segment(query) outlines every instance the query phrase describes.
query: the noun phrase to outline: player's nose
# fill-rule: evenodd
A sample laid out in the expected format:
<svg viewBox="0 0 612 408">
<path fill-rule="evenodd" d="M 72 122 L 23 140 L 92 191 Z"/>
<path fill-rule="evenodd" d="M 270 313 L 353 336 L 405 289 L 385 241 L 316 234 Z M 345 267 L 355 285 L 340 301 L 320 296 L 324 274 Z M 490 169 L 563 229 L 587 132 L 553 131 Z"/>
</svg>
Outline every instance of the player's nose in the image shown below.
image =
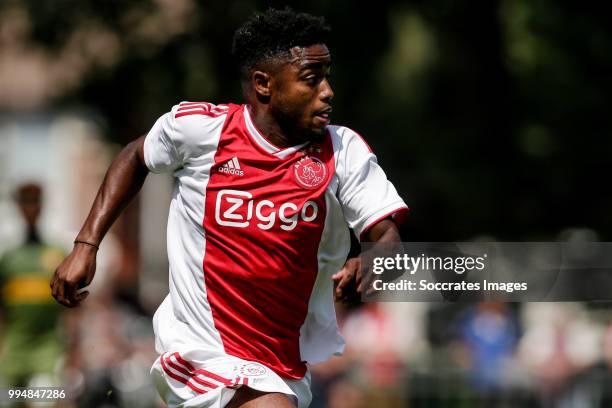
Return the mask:
<svg viewBox="0 0 612 408">
<path fill-rule="evenodd" d="M 321 84 L 320 99 L 327 102 L 328 101 L 332 100 L 334 96 L 334 93 L 330 83 L 329 82 L 327 78 L 320 82 L 322 83 Z"/>
</svg>

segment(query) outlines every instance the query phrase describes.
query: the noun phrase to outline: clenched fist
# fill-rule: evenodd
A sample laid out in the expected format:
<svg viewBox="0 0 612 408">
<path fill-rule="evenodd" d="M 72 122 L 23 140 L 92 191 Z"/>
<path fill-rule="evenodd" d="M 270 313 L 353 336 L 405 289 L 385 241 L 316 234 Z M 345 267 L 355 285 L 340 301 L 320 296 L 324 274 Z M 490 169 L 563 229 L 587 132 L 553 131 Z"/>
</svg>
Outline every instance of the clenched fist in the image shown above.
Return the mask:
<svg viewBox="0 0 612 408">
<path fill-rule="evenodd" d="M 50 284 L 53 296 L 58 302 L 67 307 L 76 307 L 89 295 L 88 291 L 78 291 L 91 283 L 95 273 L 97 248 L 86 244 L 76 243 L 72 251 L 62 262 L 56 270 Z"/>
</svg>

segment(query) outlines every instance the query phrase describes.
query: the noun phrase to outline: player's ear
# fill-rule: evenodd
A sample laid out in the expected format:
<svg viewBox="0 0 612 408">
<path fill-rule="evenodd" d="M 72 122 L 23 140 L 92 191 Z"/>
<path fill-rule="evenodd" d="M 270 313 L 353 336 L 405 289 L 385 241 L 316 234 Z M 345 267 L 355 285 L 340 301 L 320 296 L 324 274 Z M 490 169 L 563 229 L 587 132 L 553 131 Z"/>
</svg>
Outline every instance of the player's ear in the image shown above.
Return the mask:
<svg viewBox="0 0 612 408">
<path fill-rule="evenodd" d="M 261 71 L 254 71 L 251 76 L 253 85 L 255 91 L 259 96 L 268 97 L 270 96 L 270 91 L 271 77 L 268 73 Z"/>
</svg>

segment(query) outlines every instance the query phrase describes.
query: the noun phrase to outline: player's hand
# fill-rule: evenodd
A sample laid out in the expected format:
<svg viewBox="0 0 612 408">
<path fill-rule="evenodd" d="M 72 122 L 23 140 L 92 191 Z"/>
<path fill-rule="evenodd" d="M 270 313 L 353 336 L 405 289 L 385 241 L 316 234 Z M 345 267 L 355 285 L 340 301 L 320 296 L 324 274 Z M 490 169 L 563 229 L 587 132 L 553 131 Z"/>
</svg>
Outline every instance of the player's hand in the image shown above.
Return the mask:
<svg viewBox="0 0 612 408">
<path fill-rule="evenodd" d="M 70 254 L 66 257 L 56 270 L 50 284 L 53 296 L 58 302 L 67 307 L 77 307 L 89 294 L 88 290 L 79 292 L 78 290 L 90 284 L 95 273 L 97 249 L 91 246 L 77 243 Z"/>
<path fill-rule="evenodd" d="M 361 259 L 358 257 L 348 259 L 340 271 L 333 275 L 332 279 L 335 285 L 334 296 L 335 301 L 347 301 L 354 297 L 355 293 L 360 294 L 362 290 L 361 281 Z"/>
</svg>

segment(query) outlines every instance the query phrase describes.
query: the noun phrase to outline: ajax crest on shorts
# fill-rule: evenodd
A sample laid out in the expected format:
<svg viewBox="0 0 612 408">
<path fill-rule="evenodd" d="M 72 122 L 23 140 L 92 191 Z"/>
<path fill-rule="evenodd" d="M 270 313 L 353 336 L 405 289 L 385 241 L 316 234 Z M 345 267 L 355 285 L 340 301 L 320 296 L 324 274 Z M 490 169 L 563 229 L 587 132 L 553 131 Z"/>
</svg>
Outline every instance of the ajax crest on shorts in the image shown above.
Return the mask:
<svg viewBox="0 0 612 408">
<path fill-rule="evenodd" d="M 252 377 L 262 376 L 267 373 L 267 369 L 263 365 L 256 363 L 248 363 L 239 367 L 239 376 Z"/>
</svg>

